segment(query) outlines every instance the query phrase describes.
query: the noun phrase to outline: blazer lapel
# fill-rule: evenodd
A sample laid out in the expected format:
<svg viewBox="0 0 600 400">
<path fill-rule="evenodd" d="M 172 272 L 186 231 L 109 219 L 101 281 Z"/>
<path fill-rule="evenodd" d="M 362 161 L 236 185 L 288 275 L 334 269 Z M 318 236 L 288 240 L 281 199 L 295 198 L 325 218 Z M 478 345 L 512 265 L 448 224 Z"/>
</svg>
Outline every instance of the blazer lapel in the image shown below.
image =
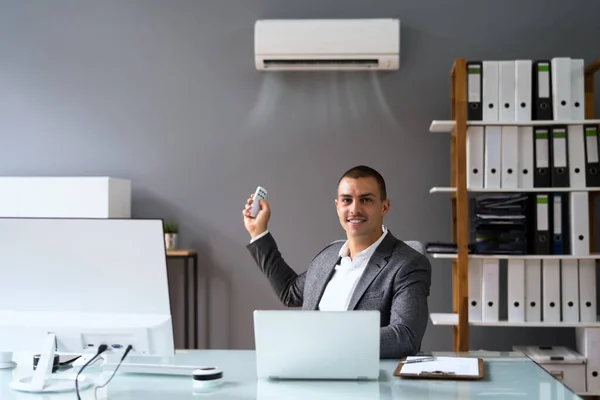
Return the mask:
<svg viewBox="0 0 600 400">
<path fill-rule="evenodd" d="M 311 292 L 307 295 L 308 304 L 306 304 L 306 309 L 313 310 L 318 310 L 318 305 L 326 287 L 334 271 L 335 266 L 337 265 L 340 259 L 339 254 L 339 247 L 338 249 L 327 254 L 322 262 L 322 266 L 315 271 L 314 280 L 315 284 L 312 288 Z"/>
<path fill-rule="evenodd" d="M 388 233 L 372 255 L 363 273 L 359 279 L 348 306 L 348 310 L 354 310 L 360 299 L 366 290 L 388 262 L 393 250 L 396 239 L 392 235 L 388 230 Z"/>
</svg>

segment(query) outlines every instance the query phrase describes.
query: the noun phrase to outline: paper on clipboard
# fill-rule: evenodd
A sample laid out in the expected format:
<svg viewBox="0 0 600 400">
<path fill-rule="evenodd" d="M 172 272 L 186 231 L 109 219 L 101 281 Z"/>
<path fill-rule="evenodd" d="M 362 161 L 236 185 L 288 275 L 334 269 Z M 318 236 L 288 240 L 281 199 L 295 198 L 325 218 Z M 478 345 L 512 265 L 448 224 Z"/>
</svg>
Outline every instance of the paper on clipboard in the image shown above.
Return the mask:
<svg viewBox="0 0 600 400">
<path fill-rule="evenodd" d="M 397 369 L 394 375 L 404 377 L 438 378 L 453 379 L 479 379 L 483 377 L 483 367 L 481 358 L 463 357 L 437 357 L 432 361 L 399 364 Z M 407 357 L 406 360 L 417 359 L 421 357 Z"/>
</svg>

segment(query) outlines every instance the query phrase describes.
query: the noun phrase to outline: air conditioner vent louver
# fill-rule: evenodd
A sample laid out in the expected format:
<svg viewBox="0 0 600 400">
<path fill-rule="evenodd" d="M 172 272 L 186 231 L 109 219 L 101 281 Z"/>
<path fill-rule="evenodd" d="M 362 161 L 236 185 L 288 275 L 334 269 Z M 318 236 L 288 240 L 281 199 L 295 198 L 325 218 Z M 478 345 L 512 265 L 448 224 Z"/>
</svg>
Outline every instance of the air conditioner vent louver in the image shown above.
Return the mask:
<svg viewBox="0 0 600 400">
<path fill-rule="evenodd" d="M 305 66 L 316 65 L 329 66 L 334 67 L 338 65 L 347 66 L 368 66 L 377 67 L 379 64 L 379 60 L 375 59 L 354 60 L 352 59 L 316 59 L 302 60 L 268 59 L 263 61 L 266 68 L 273 66 L 279 66 L 283 67 L 287 65 L 290 66 L 307 65 Z"/>
</svg>

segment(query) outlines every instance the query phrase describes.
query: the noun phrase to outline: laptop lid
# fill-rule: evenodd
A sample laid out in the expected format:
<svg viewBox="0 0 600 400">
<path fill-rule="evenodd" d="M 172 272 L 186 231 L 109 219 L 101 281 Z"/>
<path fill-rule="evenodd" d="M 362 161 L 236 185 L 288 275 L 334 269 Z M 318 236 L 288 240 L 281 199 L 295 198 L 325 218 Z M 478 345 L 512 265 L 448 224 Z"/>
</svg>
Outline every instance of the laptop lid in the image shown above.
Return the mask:
<svg viewBox="0 0 600 400">
<path fill-rule="evenodd" d="M 256 310 L 254 314 L 254 321 L 257 373 L 259 379 L 379 379 L 380 335 L 380 311 L 318 311 L 296 310 Z"/>
</svg>

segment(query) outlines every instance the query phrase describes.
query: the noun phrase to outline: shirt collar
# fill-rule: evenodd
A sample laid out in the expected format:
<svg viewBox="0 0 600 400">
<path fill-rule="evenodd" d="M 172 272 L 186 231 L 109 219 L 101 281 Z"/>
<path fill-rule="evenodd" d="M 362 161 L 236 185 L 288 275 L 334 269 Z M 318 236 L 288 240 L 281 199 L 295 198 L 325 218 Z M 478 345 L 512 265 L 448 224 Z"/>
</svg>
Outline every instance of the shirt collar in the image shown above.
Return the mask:
<svg viewBox="0 0 600 400">
<path fill-rule="evenodd" d="M 383 232 L 377 241 L 364 250 L 354 255 L 353 259 L 360 258 L 370 258 L 373 253 L 374 253 L 376 249 L 383 240 L 388 231 L 386 226 L 382 225 Z M 346 241 L 341 248 L 339 252 L 339 256 L 344 257 L 348 256 L 349 249 L 348 246 L 348 241 Z"/>
</svg>

